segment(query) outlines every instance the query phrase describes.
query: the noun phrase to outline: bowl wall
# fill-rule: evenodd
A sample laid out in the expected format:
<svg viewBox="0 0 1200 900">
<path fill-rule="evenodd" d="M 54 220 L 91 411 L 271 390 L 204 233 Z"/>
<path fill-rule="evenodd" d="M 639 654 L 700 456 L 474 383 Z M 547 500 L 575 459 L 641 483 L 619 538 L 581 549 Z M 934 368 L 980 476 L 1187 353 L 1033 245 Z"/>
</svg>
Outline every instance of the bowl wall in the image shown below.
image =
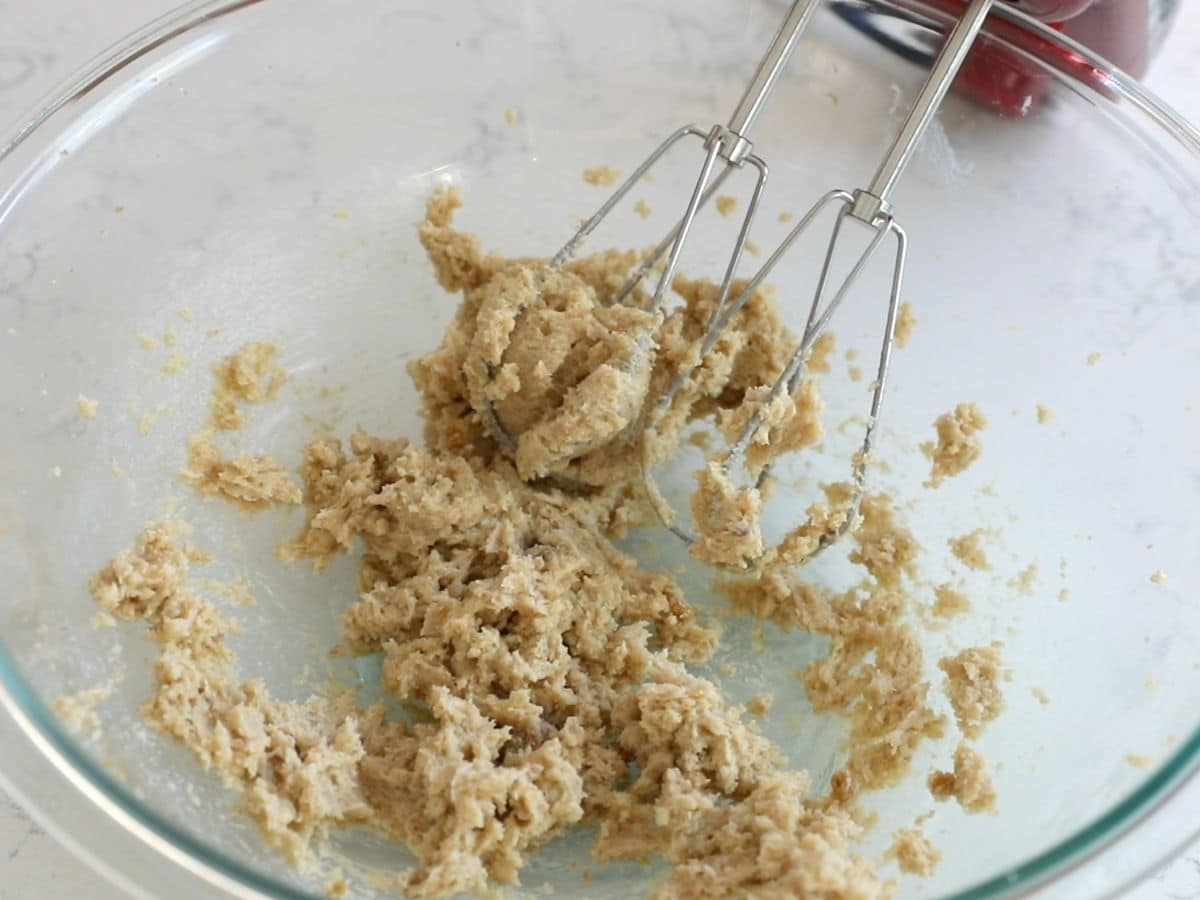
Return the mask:
<svg viewBox="0 0 1200 900">
<path fill-rule="evenodd" d="M 457 0 L 417 11 L 379 0 L 260 3 L 191 27 L 122 67 L 45 122 L 0 164 L 0 517 L 1 655 L 7 689 L 61 742 L 44 710 L 63 695 L 122 676 L 98 710 L 104 729 L 74 747 L 134 811 L 153 810 L 170 839 L 190 835 L 213 864 L 319 891 L 267 852 L 226 791 L 182 749 L 144 725 L 137 710 L 150 692 L 153 648 L 137 625 L 95 630 L 85 580 L 149 520 L 175 509 L 218 560 L 204 575 L 245 578 L 259 603 L 232 612 L 247 628 L 234 642 L 243 675 L 264 677 L 279 695 L 301 698 L 330 675 L 341 610 L 354 598 L 354 561 L 344 559 L 317 578 L 270 552 L 302 522 L 298 510 L 248 517 L 197 499 L 177 479 L 187 436 L 205 420 L 211 363 L 250 340 L 276 341 L 292 377 L 279 403 L 254 409 L 241 443 L 295 466 L 315 424 L 419 437 L 416 398 L 404 364 L 436 343 L 456 304 L 436 287 L 413 228 L 433 187 L 457 183 L 467 200 L 459 221 L 500 253 L 550 254 L 605 196 L 580 171 L 603 164 L 627 171 L 674 126 L 723 120 L 779 19 L 778 4 L 529 3 L 503 9 Z M 916 602 L 929 603 L 935 583 L 963 582 L 972 614 L 925 638 L 927 660 L 997 638 L 1012 672 L 1007 710 L 978 743 L 997 769 L 998 815 L 969 817 L 945 805 L 925 827 L 946 856 L 932 881 L 903 881 L 900 896 L 947 895 L 990 881 L 996 894 L 1043 875 L 1118 828 L 1193 763 L 1200 720 L 1200 519 L 1200 252 L 1200 160 L 1115 80 L 1109 97 L 1062 80 L 1035 117 L 1008 122 L 952 96 L 894 198 L 911 243 L 904 292 L 920 320 L 909 345 L 895 355 L 872 485 L 892 494 L 924 548 Z M 801 212 L 827 189 L 866 182 L 924 75 L 828 18 L 807 38 L 755 136 L 772 174 L 754 242 L 769 249 L 787 232 L 777 215 Z M 725 687 L 739 699 L 769 688 L 778 699 L 765 729 L 821 784 L 839 759 L 842 720 L 813 714 L 792 671 L 824 649 L 817 640 L 739 622 L 715 660 L 738 663 Z M 964 476 L 931 491 L 921 444 L 938 414 L 970 399 L 989 415 L 984 457 Z M 594 244 L 649 245 L 664 232 L 695 174 L 699 154 L 688 147 L 637 192 L 654 210 L 646 221 L 624 209 Z M 523 883 L 598 896 L 647 886 L 657 870 L 615 865 L 581 885 L 586 836 L 561 839 L 527 868 Z M 864 849 L 879 858 L 891 832 L 931 806 L 923 777 L 948 759 L 954 736 L 921 753 L 911 779 L 868 800 L 881 816 Z M 882 333 L 888 265 L 870 271 L 835 326 L 840 346 L 873 360 Z M 793 466 L 771 503 L 773 528 L 791 521 L 810 498 L 790 484 L 845 459 L 858 434 L 835 426 L 821 456 Z M 802 321 L 824 236 L 797 246 L 771 277 L 794 324 Z M 336 838 L 349 874 L 409 866 L 409 855 L 369 833 Z M 868 395 L 839 353 L 827 389 L 832 424 L 866 414 Z M 716 274 L 736 223 L 714 217 L 699 228 L 682 267 Z M 964 572 L 946 551 L 947 538 L 980 527 L 994 530 L 990 572 Z M 631 537 L 631 547 L 652 566 L 687 562 L 664 532 Z M 698 605 L 718 611 L 708 571 L 690 565 L 683 578 Z M 817 580 L 844 578 L 844 564 L 833 554 L 810 570 Z M 84 421 L 74 406 L 80 392 L 100 402 L 96 420 Z M 137 336 L 170 334 L 176 346 L 146 350 Z M 183 374 L 161 372 L 168 352 L 187 358 Z M 370 660 L 341 675 L 372 678 Z M 1017 584 L 1027 566 L 1036 566 L 1027 595 Z M 1054 421 L 1039 425 L 1035 405 L 1054 410 Z"/>
</svg>

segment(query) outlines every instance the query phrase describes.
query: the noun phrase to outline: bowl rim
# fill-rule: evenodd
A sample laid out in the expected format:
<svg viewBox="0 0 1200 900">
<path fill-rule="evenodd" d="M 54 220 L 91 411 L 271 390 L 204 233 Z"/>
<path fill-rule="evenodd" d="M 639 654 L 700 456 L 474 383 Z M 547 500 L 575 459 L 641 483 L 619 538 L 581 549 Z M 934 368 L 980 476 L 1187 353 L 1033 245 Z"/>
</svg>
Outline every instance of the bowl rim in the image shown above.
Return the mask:
<svg viewBox="0 0 1200 900">
<path fill-rule="evenodd" d="M 164 818 L 103 769 L 63 727 L 51 710 L 39 699 L 0 640 L 0 704 L 23 735 L 56 771 L 116 824 L 154 850 L 208 884 L 239 897 L 274 897 L 316 900 L 317 896 L 247 866 Z M 1093 820 L 1032 857 L 942 899 L 977 900 L 1028 895 L 1095 864 L 1098 857 L 1157 814 L 1200 795 L 1200 728 L 1200 724 L 1132 792 Z M 63 110 L 154 50 L 204 25 L 261 4 L 268 0 L 192 0 L 136 30 L 92 59 L 64 81 L 0 137 L 0 176 L 5 174 L 4 165 L 25 142 Z M 991 14 L 1029 29 L 1039 38 L 1095 70 L 1107 92 L 1128 103 L 1157 128 L 1154 136 L 1171 140 L 1187 156 L 1200 164 L 1200 131 L 1141 84 L 1081 44 L 1007 6 L 998 3 Z M 951 17 L 919 0 L 850 0 L 862 8 L 884 11 L 924 26 L 943 28 Z M 1200 833 L 1199 823 L 1194 831 L 1159 845 L 1137 862 L 1120 883 L 1107 883 L 1106 890 L 1114 894 L 1173 855 Z M 20 194 L 20 174 L 15 179 L 0 183 L 0 227 Z M 23 792 L 0 771 L 0 781 L 20 796 Z"/>
</svg>

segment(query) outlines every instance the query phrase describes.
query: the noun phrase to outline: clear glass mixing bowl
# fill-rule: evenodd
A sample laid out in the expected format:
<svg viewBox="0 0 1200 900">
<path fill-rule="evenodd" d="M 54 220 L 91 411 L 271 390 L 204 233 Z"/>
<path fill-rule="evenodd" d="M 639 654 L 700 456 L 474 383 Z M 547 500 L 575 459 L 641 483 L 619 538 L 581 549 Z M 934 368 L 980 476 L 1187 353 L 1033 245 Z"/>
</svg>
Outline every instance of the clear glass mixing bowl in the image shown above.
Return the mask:
<svg viewBox="0 0 1200 900">
<path fill-rule="evenodd" d="M 0 766 L 10 786 L 112 875 L 148 889 L 304 897 L 322 891 L 324 874 L 302 878 L 265 849 L 226 791 L 183 750 L 144 726 L 137 709 L 149 693 L 152 647 L 136 625 L 94 630 L 86 577 L 171 504 L 181 508 L 222 563 L 214 575 L 245 573 L 259 605 L 233 613 L 249 626 L 236 645 L 245 675 L 263 675 L 282 696 L 306 696 L 338 634 L 338 613 L 354 595 L 351 560 L 317 578 L 275 559 L 270 548 L 298 526 L 298 510 L 247 518 L 194 498 L 175 480 L 185 436 L 203 421 L 209 363 L 250 339 L 276 340 L 294 377 L 281 403 L 257 411 L 243 440 L 295 464 L 314 417 L 383 434 L 417 434 L 416 404 L 403 364 L 435 343 L 454 307 L 435 287 L 412 227 L 435 184 L 460 183 L 467 201 L 461 221 L 503 253 L 551 252 L 602 195 L 579 178 L 584 166 L 628 168 L 673 126 L 723 120 L 781 14 L 777 3 L 445 3 L 417 8 L 384 0 L 221 0 L 191 5 L 120 45 L 54 97 L 0 149 L 0 572 L 0 697 L 7 709 Z M 1010 122 L 952 96 L 895 198 L 912 244 L 905 294 L 921 320 L 909 346 L 896 355 L 874 484 L 894 493 L 924 545 L 928 582 L 946 577 L 945 538 L 977 526 L 996 529 L 993 571 L 969 579 L 973 614 L 925 637 L 930 661 L 951 649 L 999 638 L 1012 673 L 1007 710 L 978 744 L 998 768 L 999 814 L 970 817 L 943 805 L 926 827 L 946 856 L 932 881 L 902 880 L 899 895 L 1011 896 L 1053 879 L 1055 897 L 1115 890 L 1190 836 L 1160 807 L 1197 808 L 1193 773 L 1200 750 L 1200 462 L 1200 252 L 1200 140 L 1134 83 L 1045 34 L 1041 64 L 1055 83 L 1034 116 Z M 767 248 L 785 232 L 775 214 L 802 209 L 828 187 L 856 187 L 868 178 L 923 74 L 828 16 L 802 46 L 756 136 L 773 174 L 756 242 Z M 840 750 L 841 720 L 813 715 L 790 671 L 819 647 L 804 636 L 734 630 L 723 657 L 743 662 L 726 687 L 737 697 L 771 686 L 779 700 L 766 727 L 798 765 L 826 778 Z M 962 400 L 976 400 L 991 418 L 981 461 L 938 492 L 921 487 L 929 465 L 916 449 L 936 415 Z M 587 885 L 568 861 L 586 862 L 586 838 L 559 840 L 525 870 L 526 889 L 621 897 L 648 887 L 654 871 L 631 865 L 598 870 Z M 699 162 L 686 155 L 644 188 L 654 216 L 619 218 L 602 240 L 643 245 L 659 236 Z M 923 775 L 948 757 L 950 738 L 920 756 L 910 781 L 870 799 L 881 820 L 863 849 L 878 859 L 889 830 L 929 806 Z M 334 840 L 355 890 L 372 891 L 368 869 L 403 870 L 408 854 L 365 832 Z M 97 709 L 101 734 L 72 738 L 49 710 L 56 699 L 111 677 L 125 676 Z M 835 327 L 843 344 L 869 354 L 883 324 L 880 281 L 865 284 Z M 814 243 L 788 256 L 775 277 L 790 317 L 800 316 L 817 249 Z M 136 336 L 171 331 L 190 368 L 170 377 Z M 684 267 L 712 271 L 731 235 L 716 226 L 700 230 Z M 829 408 L 838 418 L 865 412 L 864 383 L 831 379 Z M 649 563 L 675 564 L 679 555 L 663 537 L 633 542 Z M 684 576 L 697 604 L 714 604 L 703 568 Z M 1028 597 L 1008 582 L 1033 561 L 1038 569 Z M 805 499 L 784 489 L 775 504 L 781 522 Z M 100 401 L 93 422 L 76 413 L 79 392 Z M 913 29 L 937 22 L 906 4 Z M 1057 414 L 1039 425 L 1035 403 Z"/>
</svg>

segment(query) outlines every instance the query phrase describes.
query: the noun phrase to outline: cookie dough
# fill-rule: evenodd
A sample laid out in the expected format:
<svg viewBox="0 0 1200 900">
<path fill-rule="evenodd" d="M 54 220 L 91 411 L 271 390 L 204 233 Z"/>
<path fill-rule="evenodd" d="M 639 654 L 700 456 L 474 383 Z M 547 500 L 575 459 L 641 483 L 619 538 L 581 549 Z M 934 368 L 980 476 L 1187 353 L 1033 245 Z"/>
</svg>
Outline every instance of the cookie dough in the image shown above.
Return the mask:
<svg viewBox="0 0 1200 900">
<path fill-rule="evenodd" d="M 930 477 L 928 485 L 937 488 L 947 478 L 959 475 L 981 456 L 982 448 L 978 435 L 987 425 L 987 419 L 975 403 L 959 403 L 952 412 L 941 415 L 935 420 L 936 442 L 923 444 L 922 448 L 932 461 Z"/>
<path fill-rule="evenodd" d="M 432 197 L 420 234 L 441 285 L 463 298 L 439 348 L 409 366 L 425 413 L 425 446 L 356 432 L 347 441 L 320 434 L 305 449 L 299 484 L 270 457 L 222 454 L 211 429 L 193 436 L 184 478 L 200 492 L 246 505 L 304 502 L 306 524 L 278 549 L 284 559 L 321 570 L 342 553 L 360 554 L 357 595 L 342 615 L 345 651 L 382 657 L 381 687 L 391 702 L 363 707 L 349 694 L 324 694 L 300 703 L 275 699 L 260 680 L 241 681 L 226 639 L 236 627 L 202 591 L 193 570 L 209 561 L 177 520 L 156 521 L 91 579 L 96 604 L 117 619 L 142 621 L 159 651 L 146 715 L 236 789 L 268 841 L 301 867 L 313 864 L 317 840 L 332 828 L 366 825 L 409 845 L 419 862 L 402 884 L 408 896 L 439 897 L 515 883 L 531 853 L 578 823 L 594 826 L 596 861 L 663 856 L 672 866 L 658 897 L 782 896 L 866 900 L 890 891 L 851 844 L 861 829 L 858 797 L 902 778 L 922 744 L 945 734 L 945 718 L 932 709 L 920 644 L 906 612 L 919 546 L 885 496 L 866 496 L 850 556 L 862 580 L 841 593 L 805 581 L 794 566 L 849 516 L 853 489 L 834 484 L 778 548 L 755 545 L 752 525 L 710 552 L 731 560 L 757 555 L 761 565 L 723 585 L 734 608 L 830 638 L 830 652 L 798 673 L 816 710 L 843 713 L 851 723 L 847 754 L 822 797 L 752 721 L 770 710 L 762 697 L 744 711 L 689 667 L 710 658 L 719 637 L 715 623 L 702 622 L 672 578 L 642 568 L 609 539 L 654 515 L 640 491 L 641 465 L 670 455 L 689 421 L 709 416 L 726 432 L 739 429 L 786 361 L 791 345 L 766 290 L 754 295 L 704 361 L 695 351 L 718 294 L 714 284 L 676 277 L 671 309 L 662 317 L 607 303 L 639 256 L 608 250 L 547 274 L 540 263 L 484 254 L 477 239 L 451 227 L 458 196 L 445 190 Z M 262 342 L 230 356 L 217 367 L 210 428 L 242 427 L 248 405 L 270 399 L 284 382 L 274 346 Z M 807 381 L 795 397 L 771 403 L 747 461 L 761 467 L 777 449 L 805 446 L 820 438 L 820 397 Z M 963 744 L 934 790 L 971 808 L 992 802 L 982 760 Z M 715 491 L 711 534 L 757 510 L 723 506 L 730 491 L 709 468 Z M 637 426 L 681 372 L 684 386 L 647 431 Z M 488 424 L 489 409 L 519 438 L 515 454 Z M 912 839 L 912 859 L 937 853 Z"/>
<path fill-rule="evenodd" d="M 286 374 L 276 361 L 277 347 L 267 342 L 256 342 L 247 345 L 221 361 L 214 369 L 217 381 L 211 399 L 211 425 L 220 430 L 238 430 L 246 423 L 241 404 L 255 404 L 274 397 L 286 379 Z"/>
<path fill-rule="evenodd" d="M 966 813 L 995 812 L 996 794 L 985 759 L 975 750 L 964 742 L 959 744 L 953 753 L 953 771 L 935 771 L 929 776 L 928 787 L 936 800 L 944 801 L 954 798 Z"/>
<path fill-rule="evenodd" d="M 188 464 L 181 472 L 181 478 L 204 496 L 221 496 L 252 510 L 260 509 L 273 504 L 298 504 L 302 498 L 301 490 L 284 467 L 269 456 L 254 456 L 243 452 L 226 459 L 217 443 L 211 430 L 206 429 L 188 438 Z"/>
<path fill-rule="evenodd" d="M 887 852 L 889 858 L 895 859 L 902 872 L 927 877 L 932 875 L 943 854 L 918 828 L 899 828 L 893 835 L 893 842 Z"/>
<path fill-rule="evenodd" d="M 76 400 L 76 405 L 79 413 L 83 418 L 91 420 L 96 418 L 99 402 L 80 393 Z"/>
<path fill-rule="evenodd" d="M 332 825 L 370 821 L 372 810 L 361 793 L 357 771 L 363 752 L 356 710 L 349 701 L 331 702 L 315 697 L 303 704 L 273 701 L 261 681 L 238 682 L 226 640 L 233 627 L 212 603 L 194 592 L 188 575 L 192 565 L 209 561 L 208 555 L 187 541 L 188 526 L 174 520 L 163 520 L 147 525 L 132 548 L 122 551 L 90 580 L 90 590 L 97 605 L 120 620 L 143 620 L 160 653 L 154 669 L 155 693 L 142 709 L 150 721 L 188 747 L 206 769 L 215 770 L 229 786 L 241 788 L 243 803 L 267 840 L 298 866 L 313 862 L 312 839 Z"/>
<path fill-rule="evenodd" d="M 935 587 L 935 601 L 932 608 L 933 614 L 942 619 L 950 619 L 969 612 L 971 606 L 969 598 L 960 590 L 949 584 L 940 584 Z"/>
<path fill-rule="evenodd" d="M 898 310 L 894 330 L 894 340 L 897 347 L 902 348 L 906 347 L 918 322 L 911 303 L 906 302 L 901 304 Z"/>
<path fill-rule="evenodd" d="M 952 554 L 956 559 L 969 569 L 977 571 L 984 571 L 991 567 L 987 556 L 986 545 L 987 532 L 983 529 L 975 529 L 965 534 L 950 538 L 948 544 Z"/>
<path fill-rule="evenodd" d="M 611 186 L 615 184 L 620 180 L 621 174 L 620 172 L 606 165 L 585 169 L 583 173 L 583 180 L 587 183 L 596 186 Z"/>
<path fill-rule="evenodd" d="M 1003 711 L 1005 703 L 1000 683 L 1009 675 L 1001 662 L 998 645 L 968 648 L 955 655 L 942 658 L 938 663 L 939 669 L 945 674 L 944 687 L 960 729 L 967 738 L 977 738 L 986 724 L 994 719 Z"/>
</svg>

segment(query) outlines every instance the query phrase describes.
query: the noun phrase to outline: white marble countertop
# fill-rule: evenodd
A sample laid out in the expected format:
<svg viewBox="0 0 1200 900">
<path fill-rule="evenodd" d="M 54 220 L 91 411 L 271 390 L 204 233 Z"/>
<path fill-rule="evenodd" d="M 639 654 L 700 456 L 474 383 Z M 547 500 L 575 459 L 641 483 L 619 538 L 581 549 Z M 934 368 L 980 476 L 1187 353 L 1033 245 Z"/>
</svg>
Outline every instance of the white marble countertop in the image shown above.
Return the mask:
<svg viewBox="0 0 1200 900">
<path fill-rule="evenodd" d="M 8 125 L 71 71 L 132 29 L 177 5 L 177 0 L 41 0 L 0 0 L 0 125 Z M 88 896 L 89 900 L 117 900 L 126 896 L 118 889 L 97 883 L 96 875 L 44 831 L 27 813 L 0 792 L 0 900 L 24 900 L 28 898 Z M 1184 4 L 1177 24 L 1147 80 L 1151 87 L 1192 121 L 1200 120 L 1200 3 Z M 1125 900 L 1200 900 L 1200 845 L 1195 846 L 1127 894 Z"/>
</svg>

